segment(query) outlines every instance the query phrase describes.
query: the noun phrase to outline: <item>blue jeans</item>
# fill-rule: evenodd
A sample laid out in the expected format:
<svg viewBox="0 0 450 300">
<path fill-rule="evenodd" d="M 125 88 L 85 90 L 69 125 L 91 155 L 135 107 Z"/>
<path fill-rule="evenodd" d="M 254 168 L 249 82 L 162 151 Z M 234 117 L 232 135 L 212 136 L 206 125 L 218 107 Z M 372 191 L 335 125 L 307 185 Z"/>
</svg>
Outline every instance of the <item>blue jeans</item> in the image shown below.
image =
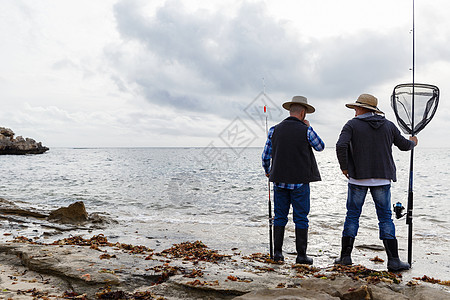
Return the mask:
<svg viewBox="0 0 450 300">
<path fill-rule="evenodd" d="M 286 226 L 288 220 L 288 216 L 291 203 L 293 208 L 293 219 L 296 228 L 301 229 L 308 229 L 308 220 L 307 216 L 310 210 L 310 189 L 309 184 L 304 184 L 299 188 L 291 190 L 274 186 L 274 226 Z"/>
<path fill-rule="evenodd" d="M 352 184 L 348 184 L 348 194 L 346 208 L 347 206 L 347 213 L 344 225 L 343 236 L 355 238 L 357 234 L 359 226 L 359 219 L 368 189 L 370 189 L 371 194 L 375 204 L 378 219 L 379 233 L 379 237 L 381 240 L 390 239 L 395 239 L 395 226 L 392 220 L 391 201 L 390 184 L 379 186 L 361 186 Z"/>
</svg>

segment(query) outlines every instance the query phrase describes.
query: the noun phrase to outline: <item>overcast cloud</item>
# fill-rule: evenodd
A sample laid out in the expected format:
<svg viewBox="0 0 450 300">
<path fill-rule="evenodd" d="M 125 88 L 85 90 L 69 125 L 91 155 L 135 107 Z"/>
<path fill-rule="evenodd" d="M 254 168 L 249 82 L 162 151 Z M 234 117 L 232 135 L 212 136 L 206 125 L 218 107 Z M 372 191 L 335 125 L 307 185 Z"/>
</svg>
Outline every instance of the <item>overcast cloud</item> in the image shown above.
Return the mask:
<svg viewBox="0 0 450 300">
<path fill-rule="evenodd" d="M 208 111 L 216 108 L 219 103 L 229 106 L 231 101 L 241 102 L 240 95 L 261 89 L 261 78 L 264 77 L 273 92 L 291 95 L 300 92 L 313 97 L 332 95 L 336 97 L 354 97 L 354 87 L 364 90 L 369 87 L 393 80 L 404 73 L 403 66 L 408 64 L 409 45 L 407 35 L 399 34 L 398 30 L 388 34 L 366 31 L 356 34 L 334 37 L 324 40 L 312 39 L 308 41 L 297 38 L 293 28 L 271 16 L 263 2 L 245 2 L 236 8 L 236 15 L 228 16 L 216 11 L 212 13 L 203 11 L 187 12 L 181 2 L 168 1 L 151 16 L 144 15 L 145 11 L 136 1 L 121 1 L 114 8 L 119 33 L 124 40 L 135 42 L 146 51 L 115 48 L 111 56 L 120 73 L 125 74 L 128 82 L 136 83 L 143 91 L 150 102 L 195 111 Z M 232 97 L 228 102 L 215 101 L 227 96 Z M 219 113 L 229 116 L 228 111 L 221 109 Z"/>
<path fill-rule="evenodd" d="M 219 145 L 221 132 L 237 119 L 257 135 L 251 146 L 263 146 L 264 130 L 257 110 L 263 100 L 257 97 L 265 89 L 271 111 L 270 123 L 274 124 L 286 116 L 279 106 L 295 95 L 305 95 L 318 111 L 308 118 L 329 147 L 333 146 L 345 121 L 354 115 L 343 104 L 353 101 L 361 93 L 372 93 L 379 98 L 381 108 L 391 120 L 395 120 L 389 104 L 389 97 L 395 85 L 411 81 L 411 1 L 340 1 L 338 5 L 332 1 L 215 1 L 204 3 L 195 0 L 185 1 L 65 1 L 3 1 L 0 5 L 0 28 L 2 70 L 0 74 L 0 126 L 10 127 L 19 135 L 30 136 L 50 146 L 206 146 L 213 140 Z M 444 13 L 450 6 L 446 0 L 432 2 L 416 1 L 416 81 L 434 84 L 441 88 L 441 102 L 437 115 L 419 137 L 423 146 L 450 146 L 442 137 L 448 135 L 450 106 L 445 101 L 448 84 L 450 61 L 449 43 L 450 25 Z"/>
</svg>

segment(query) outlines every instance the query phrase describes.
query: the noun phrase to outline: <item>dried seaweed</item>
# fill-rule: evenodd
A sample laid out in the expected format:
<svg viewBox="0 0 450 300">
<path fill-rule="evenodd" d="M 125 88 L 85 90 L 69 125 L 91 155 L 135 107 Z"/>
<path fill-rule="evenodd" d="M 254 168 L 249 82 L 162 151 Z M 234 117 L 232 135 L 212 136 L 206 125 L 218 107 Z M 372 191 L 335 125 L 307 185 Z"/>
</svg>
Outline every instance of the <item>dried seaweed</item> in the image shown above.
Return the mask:
<svg viewBox="0 0 450 300">
<path fill-rule="evenodd" d="M 76 292 L 72 291 L 67 291 L 63 293 L 62 297 L 65 299 L 87 300 L 88 299 L 86 295 L 87 294 L 80 294 Z"/>
<path fill-rule="evenodd" d="M 230 255 L 219 254 L 217 250 L 209 250 L 207 246 L 200 241 L 192 242 L 185 242 L 178 244 L 174 244 L 171 248 L 163 250 L 159 255 L 165 256 L 169 256 L 173 258 L 181 258 L 184 260 L 192 261 L 196 262 L 201 261 L 212 262 L 216 262 L 221 260 L 226 257 L 230 257 Z"/>
<path fill-rule="evenodd" d="M 96 299 L 119 300 L 163 300 L 166 298 L 159 296 L 155 295 L 149 291 L 130 293 L 125 292 L 120 290 L 112 291 L 110 287 L 108 287 L 103 290 L 97 293 L 96 294 Z"/>
<path fill-rule="evenodd" d="M 432 277 L 427 277 L 429 276 L 425 275 L 421 277 L 413 277 L 413 279 L 418 280 L 425 282 L 434 284 L 438 284 L 448 286 L 450 286 L 450 281 L 443 281 L 439 279 L 436 279 Z"/>
<path fill-rule="evenodd" d="M 191 272 L 184 275 L 182 276 L 185 277 L 190 278 L 203 277 L 204 274 L 203 271 L 197 269 L 193 269 Z"/>
<path fill-rule="evenodd" d="M 42 244 L 34 241 L 30 238 L 28 238 L 24 236 L 19 236 L 15 237 L 12 241 L 12 242 L 19 243 L 35 244 L 39 245 Z"/>
<path fill-rule="evenodd" d="M 237 276 L 228 275 L 227 280 L 233 281 L 242 282 L 248 283 L 254 281 L 250 279 L 241 278 Z"/>
<path fill-rule="evenodd" d="M 101 259 L 106 259 L 117 258 L 116 255 L 111 255 L 106 253 L 101 255 L 98 257 Z"/>
<path fill-rule="evenodd" d="M 17 293 L 22 295 L 29 294 L 34 298 L 32 299 L 49 299 L 50 296 L 49 295 L 47 292 L 43 292 L 38 290 L 35 288 L 24 291 L 20 291 L 20 289 Z"/>
<path fill-rule="evenodd" d="M 153 271 L 157 273 L 161 273 L 161 274 L 156 280 L 153 284 L 159 284 L 164 282 L 170 277 L 175 275 L 179 273 L 185 273 L 186 271 L 182 268 L 174 266 L 172 266 L 167 263 L 165 263 L 165 264 L 146 269 L 146 271 Z"/>
<path fill-rule="evenodd" d="M 296 264 L 291 267 L 296 270 L 297 274 L 308 275 L 312 275 L 315 273 L 319 272 L 321 269 L 312 266 L 306 265 L 302 265 Z"/>
<path fill-rule="evenodd" d="M 219 284 L 218 280 L 212 281 L 201 281 L 197 279 L 195 280 L 190 282 L 186 282 L 186 284 L 193 286 L 219 286 Z"/>
<path fill-rule="evenodd" d="M 376 256 L 373 258 L 369 260 L 377 263 L 379 262 L 382 263 L 385 261 L 377 256 Z"/>
<path fill-rule="evenodd" d="M 99 247 L 115 247 L 119 249 L 124 250 L 132 254 L 139 254 L 150 253 L 149 256 L 153 254 L 153 249 L 151 249 L 141 245 L 134 245 L 122 243 L 110 243 L 107 239 L 103 234 L 98 234 L 100 235 L 95 235 L 88 239 L 83 238 L 81 235 L 74 236 L 55 241 L 53 243 L 47 244 L 36 242 L 31 239 L 24 236 L 18 236 L 14 238 L 12 242 L 21 243 L 35 244 L 42 245 L 69 245 L 84 246 L 88 246 L 92 249 L 103 252 L 106 252 Z"/>
<path fill-rule="evenodd" d="M 356 280 L 363 279 L 371 283 L 376 283 L 382 281 L 382 278 L 392 280 L 392 282 L 397 284 L 401 282 L 402 275 L 390 272 L 384 271 L 378 271 L 367 268 L 361 265 L 343 266 L 345 265 L 336 265 L 332 267 L 331 271 L 336 271 L 334 272 L 342 273 Z"/>
<path fill-rule="evenodd" d="M 98 235 L 94 235 L 91 239 L 85 239 L 81 236 L 75 236 L 55 241 L 50 245 L 69 245 L 88 246 L 92 249 L 102 251 L 99 247 L 116 247 L 134 254 L 139 254 L 147 252 L 153 252 L 153 249 L 148 248 L 140 245 L 136 246 L 128 244 L 120 243 L 110 243 L 107 239 L 102 233 Z"/>
<path fill-rule="evenodd" d="M 269 254 L 258 253 L 254 253 L 248 256 L 244 256 L 241 258 L 246 259 L 252 261 L 263 262 L 261 263 L 279 264 L 283 264 L 283 262 L 277 262 L 270 258 Z"/>
<path fill-rule="evenodd" d="M 271 267 L 261 266 L 254 266 L 254 268 L 263 272 L 274 272 L 275 270 L 275 269 Z"/>
<path fill-rule="evenodd" d="M 439 284 L 447 286 L 450 286 L 450 280 L 446 280 L 448 281 L 441 281 Z"/>
</svg>

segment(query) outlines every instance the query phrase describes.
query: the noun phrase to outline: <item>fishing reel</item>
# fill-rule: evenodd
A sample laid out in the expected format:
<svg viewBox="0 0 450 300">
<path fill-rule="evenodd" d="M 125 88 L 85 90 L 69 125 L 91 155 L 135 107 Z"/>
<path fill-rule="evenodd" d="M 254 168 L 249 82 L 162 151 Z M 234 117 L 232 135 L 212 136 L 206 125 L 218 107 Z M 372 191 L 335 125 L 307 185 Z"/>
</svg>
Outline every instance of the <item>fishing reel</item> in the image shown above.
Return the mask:
<svg viewBox="0 0 450 300">
<path fill-rule="evenodd" d="M 399 219 L 405 215 L 407 214 L 402 212 L 404 211 L 402 210 L 406 209 L 403 207 L 401 202 L 397 202 L 397 203 L 393 205 L 393 209 L 395 213 L 396 217 L 396 219 Z"/>
</svg>

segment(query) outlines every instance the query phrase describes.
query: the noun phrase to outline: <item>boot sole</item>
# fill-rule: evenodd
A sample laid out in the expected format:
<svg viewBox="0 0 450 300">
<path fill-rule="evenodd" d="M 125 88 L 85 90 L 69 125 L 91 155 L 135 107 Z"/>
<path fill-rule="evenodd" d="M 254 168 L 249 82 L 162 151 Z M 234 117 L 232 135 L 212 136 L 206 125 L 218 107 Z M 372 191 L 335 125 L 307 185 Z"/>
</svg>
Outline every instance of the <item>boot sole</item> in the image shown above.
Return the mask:
<svg viewBox="0 0 450 300">
<path fill-rule="evenodd" d="M 393 269 L 389 269 L 388 267 L 388 271 L 394 273 L 396 273 L 409 270 L 411 268 L 407 268 Z"/>
<path fill-rule="evenodd" d="M 299 261 L 301 262 L 296 261 L 296 264 L 300 264 L 313 265 L 313 261 Z"/>
<path fill-rule="evenodd" d="M 340 261 L 336 260 L 335 260 L 334 264 L 349 266 L 353 264 L 351 258 L 349 261 L 343 262 L 342 259 Z"/>
</svg>

